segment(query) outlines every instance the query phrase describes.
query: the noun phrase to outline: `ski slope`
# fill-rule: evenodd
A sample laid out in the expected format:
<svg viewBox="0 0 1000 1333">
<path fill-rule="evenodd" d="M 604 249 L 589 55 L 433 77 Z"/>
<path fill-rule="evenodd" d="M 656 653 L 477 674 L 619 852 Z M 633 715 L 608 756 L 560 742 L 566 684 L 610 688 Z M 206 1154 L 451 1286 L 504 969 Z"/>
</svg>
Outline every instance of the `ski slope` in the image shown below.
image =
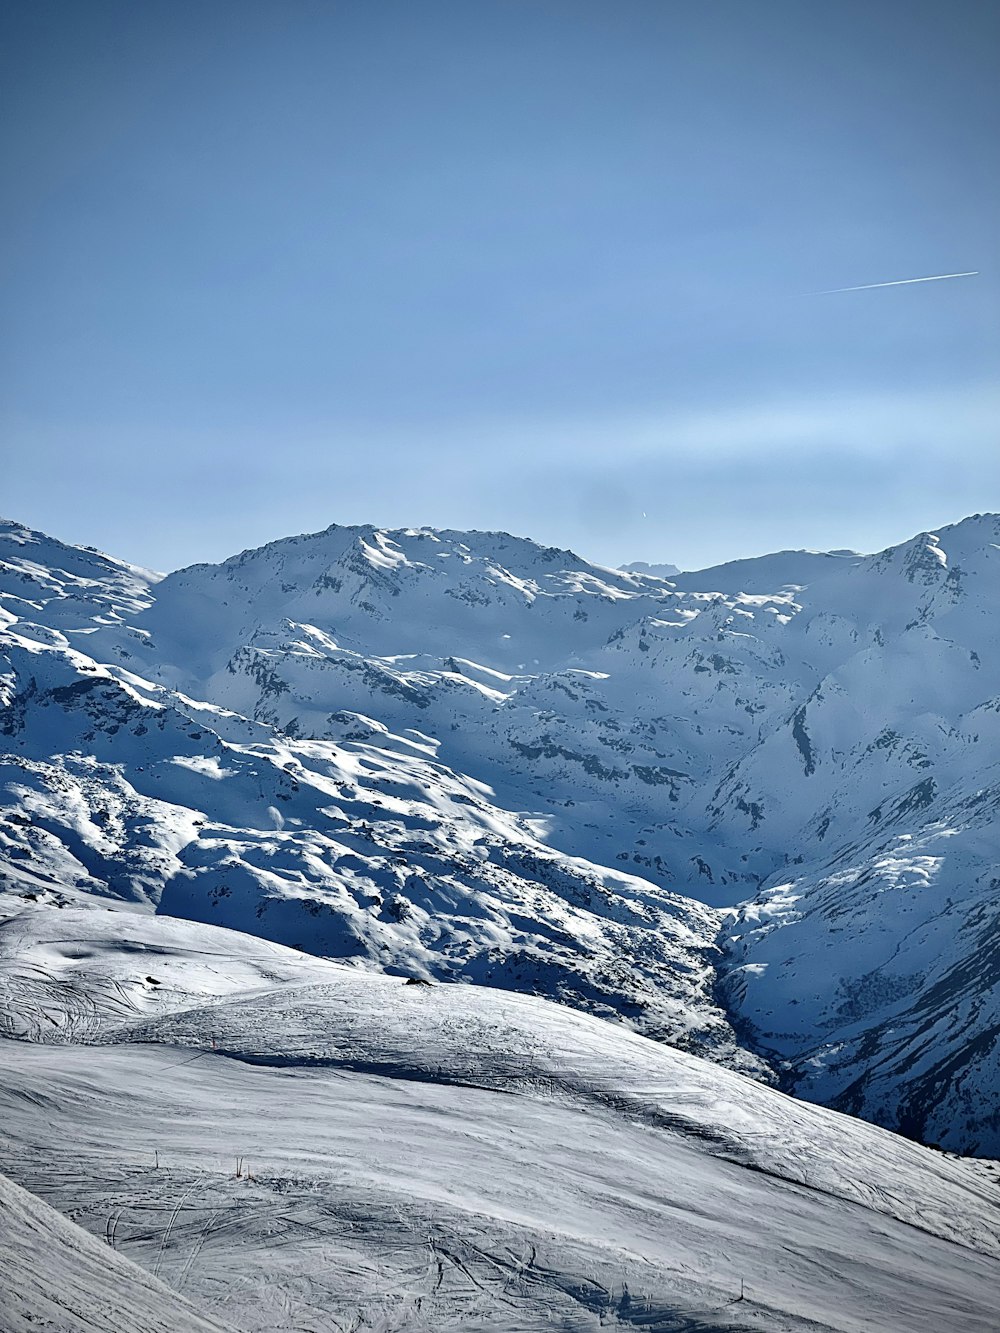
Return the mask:
<svg viewBox="0 0 1000 1333">
<path fill-rule="evenodd" d="M 621 1328 L 899 1331 L 993 1330 L 1000 1273 L 1000 1195 L 992 1168 L 938 1154 L 860 1121 L 800 1102 L 730 1071 L 544 999 L 458 983 L 427 985 L 313 958 L 233 932 L 81 901 L 61 909 L 24 903 L 0 931 L 20 942 L 4 956 L 2 998 L 5 1032 L 34 1012 L 33 1024 L 0 1041 L 0 1170 L 98 1238 L 113 1234 L 116 1257 L 135 1262 L 205 1315 L 240 1330 L 326 1333 L 330 1330 L 525 1330 Z"/>
<path fill-rule="evenodd" d="M 0 1175 L 0 1257 L 3 1263 L 3 1279 L 0 1283 L 0 1327 L 7 1333 L 38 1333 L 39 1328 L 63 1333 L 226 1333 L 234 1333 L 226 1324 L 195 1309 L 177 1293 L 4 1176 Z"/>
</svg>

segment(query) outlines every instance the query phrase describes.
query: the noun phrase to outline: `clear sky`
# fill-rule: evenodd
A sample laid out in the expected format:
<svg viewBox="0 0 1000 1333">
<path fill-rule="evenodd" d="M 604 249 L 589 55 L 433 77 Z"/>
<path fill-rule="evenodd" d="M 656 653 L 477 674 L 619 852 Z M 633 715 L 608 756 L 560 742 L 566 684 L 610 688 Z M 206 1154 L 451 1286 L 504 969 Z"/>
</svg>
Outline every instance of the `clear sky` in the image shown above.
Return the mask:
<svg viewBox="0 0 1000 1333">
<path fill-rule="evenodd" d="M 0 145 L 5 198 L 0 217 L 0 514 L 164 569 L 335 522 L 509 529 L 604 561 L 669 560 L 688 568 L 786 546 L 877 548 L 1000 502 L 1000 4 L 971 0 L 70 0 L 4 0 L 0 8 Z M 821 289 L 967 270 L 977 277 L 816 297 Z"/>
</svg>

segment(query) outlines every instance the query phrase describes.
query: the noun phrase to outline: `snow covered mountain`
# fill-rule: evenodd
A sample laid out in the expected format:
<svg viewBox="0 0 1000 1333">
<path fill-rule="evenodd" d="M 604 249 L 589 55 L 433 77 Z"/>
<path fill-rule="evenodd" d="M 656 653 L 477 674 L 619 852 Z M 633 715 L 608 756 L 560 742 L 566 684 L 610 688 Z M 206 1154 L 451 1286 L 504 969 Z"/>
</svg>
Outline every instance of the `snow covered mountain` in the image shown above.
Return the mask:
<svg viewBox="0 0 1000 1333">
<path fill-rule="evenodd" d="M 637 561 L 621 566 L 624 571 L 631 572 L 663 578 L 669 578 L 680 573 L 680 569 L 675 565 L 667 563 L 650 563 L 641 561 Z"/>
<path fill-rule="evenodd" d="M 334 527 L 161 577 L 8 523 L 0 529 L 2 867 L 6 883 L 51 904 L 72 888 L 239 930 L 376 969 L 535 991 L 766 1078 L 768 1065 L 795 1092 L 956 1150 L 1000 1154 L 1000 1010 L 997 930 L 1000 847 L 992 815 L 1000 795 L 1000 518 L 981 515 L 879 554 L 787 552 L 673 578 L 594 566 L 574 554 L 500 534 Z"/>
</svg>

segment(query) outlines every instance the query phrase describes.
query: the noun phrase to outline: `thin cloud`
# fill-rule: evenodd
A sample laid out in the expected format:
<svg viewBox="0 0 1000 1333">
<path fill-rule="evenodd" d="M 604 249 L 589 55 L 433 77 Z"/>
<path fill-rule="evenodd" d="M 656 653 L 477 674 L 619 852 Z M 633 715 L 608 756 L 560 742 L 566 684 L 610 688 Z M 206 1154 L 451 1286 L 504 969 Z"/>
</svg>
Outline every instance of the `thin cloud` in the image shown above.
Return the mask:
<svg viewBox="0 0 1000 1333">
<path fill-rule="evenodd" d="M 859 285 L 808 293 L 807 296 L 815 296 L 874 289 L 919 283 L 931 282 L 979 275 L 979 271 L 967 271 L 969 272 L 954 273 Z"/>
<path fill-rule="evenodd" d="M 472 423 L 461 429 L 438 430 L 433 437 L 437 449 L 466 452 L 472 445 L 484 456 L 503 456 L 533 465 L 546 461 L 555 466 L 582 466 L 615 458 L 621 462 L 702 461 L 709 467 L 721 461 L 751 457 L 763 462 L 775 458 L 835 451 L 842 455 L 874 456 L 924 448 L 948 438 L 976 447 L 995 449 L 996 423 L 1000 409 L 1000 385 L 988 382 L 952 387 L 826 395 L 811 394 L 749 399 L 723 409 L 708 406 L 693 410 L 676 410 L 667 405 L 642 411 L 564 418 L 528 418 Z"/>
</svg>

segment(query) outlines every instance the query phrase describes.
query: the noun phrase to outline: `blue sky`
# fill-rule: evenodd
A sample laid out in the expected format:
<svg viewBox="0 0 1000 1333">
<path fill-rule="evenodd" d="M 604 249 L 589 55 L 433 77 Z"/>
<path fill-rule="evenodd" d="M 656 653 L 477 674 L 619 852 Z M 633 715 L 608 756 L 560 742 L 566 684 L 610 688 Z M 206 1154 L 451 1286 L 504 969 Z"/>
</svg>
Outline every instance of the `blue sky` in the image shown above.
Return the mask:
<svg viewBox="0 0 1000 1333">
<path fill-rule="evenodd" d="M 876 548 L 971 512 L 1000 508 L 1000 8 L 977 0 L 821 3 L 813 0 L 325 0 L 7 1 L 0 15 L 0 148 L 7 206 L 0 217 L 0 513 L 163 569 L 334 522 L 505 528 L 606 561 L 667 560 L 689 567 L 787 546 Z M 807 296 L 827 288 L 974 269 L 979 277 L 839 295 Z"/>
</svg>

